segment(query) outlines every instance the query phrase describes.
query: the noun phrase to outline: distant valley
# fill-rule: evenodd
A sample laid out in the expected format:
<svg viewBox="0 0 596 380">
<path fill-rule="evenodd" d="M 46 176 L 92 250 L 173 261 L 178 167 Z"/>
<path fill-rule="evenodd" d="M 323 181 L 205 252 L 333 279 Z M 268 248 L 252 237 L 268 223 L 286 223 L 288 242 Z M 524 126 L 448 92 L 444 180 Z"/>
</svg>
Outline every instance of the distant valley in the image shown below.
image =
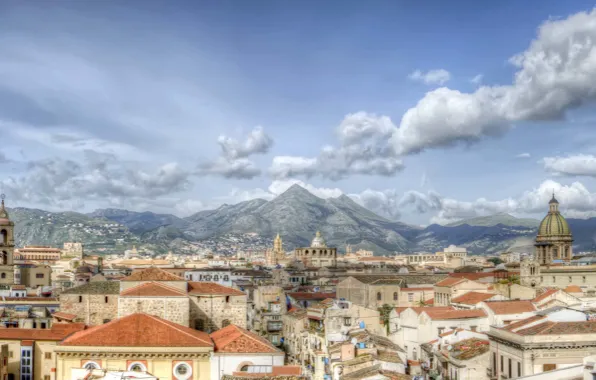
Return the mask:
<svg viewBox="0 0 596 380">
<path fill-rule="evenodd" d="M 109 252 L 121 252 L 135 244 L 159 253 L 170 251 L 188 253 L 194 250 L 198 242 L 215 239 L 219 236 L 231 236 L 252 233 L 261 237 L 263 247 L 278 233 L 282 236 L 287 251 L 299 246 L 307 246 L 317 230 L 321 231 L 329 245 L 338 247 L 342 252 L 348 243 L 355 248 L 373 249 L 378 256 L 399 252 L 437 251 L 451 244 L 467 247 L 470 252 L 477 254 L 492 254 L 508 249 L 530 251 L 540 220 L 516 218 L 506 213 L 466 220 L 444 226 L 435 224 L 422 228 L 386 219 L 361 206 L 345 195 L 335 198 L 321 199 L 296 184 L 276 198 L 270 201 L 259 199 L 239 203 L 235 205 L 224 205 L 214 210 L 202 211 L 185 218 L 180 218 L 173 215 L 148 212 L 135 212 L 118 209 L 101 209 L 88 214 L 69 212 L 54 213 L 35 209 L 15 208 L 9 210 L 16 225 L 17 245 L 42 244 L 61 246 L 66 241 L 81 241 L 86 243 L 87 251 Z M 576 251 L 596 249 L 596 218 L 586 219 L 567 219 L 574 235 Z"/>
</svg>

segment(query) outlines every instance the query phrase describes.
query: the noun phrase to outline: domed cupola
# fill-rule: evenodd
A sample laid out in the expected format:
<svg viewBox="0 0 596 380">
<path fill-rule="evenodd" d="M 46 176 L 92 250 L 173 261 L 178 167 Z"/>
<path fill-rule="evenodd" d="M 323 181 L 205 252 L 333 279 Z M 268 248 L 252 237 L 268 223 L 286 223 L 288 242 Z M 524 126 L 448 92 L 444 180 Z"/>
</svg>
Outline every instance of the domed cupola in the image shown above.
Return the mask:
<svg viewBox="0 0 596 380">
<path fill-rule="evenodd" d="M 572 256 L 572 246 L 573 238 L 568 223 L 559 211 L 559 203 L 553 194 L 552 198 L 549 202 L 549 210 L 547 214 L 540 223 L 536 240 L 536 256 L 541 265 L 549 264 L 554 260 L 564 260 L 569 261 Z"/>
</svg>

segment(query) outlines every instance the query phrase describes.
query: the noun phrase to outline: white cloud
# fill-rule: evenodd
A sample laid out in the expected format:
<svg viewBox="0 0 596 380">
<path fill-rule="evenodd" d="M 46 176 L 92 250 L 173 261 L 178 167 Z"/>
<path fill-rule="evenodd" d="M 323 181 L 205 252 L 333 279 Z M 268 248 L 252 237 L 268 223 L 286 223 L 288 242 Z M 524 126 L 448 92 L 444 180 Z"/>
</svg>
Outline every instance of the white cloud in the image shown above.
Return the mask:
<svg viewBox="0 0 596 380">
<path fill-rule="evenodd" d="M 510 62 L 518 68 L 512 85 L 489 87 L 483 86 L 471 93 L 442 88 L 429 92 L 412 108 L 407 111 L 402 118 L 398 132 L 392 136 L 396 151 L 401 154 L 415 153 L 431 147 L 449 146 L 459 142 L 476 141 L 483 137 L 498 135 L 507 131 L 514 122 L 563 118 L 567 110 L 580 105 L 596 96 L 596 44 L 596 9 L 589 12 L 581 12 L 564 19 L 547 21 L 540 26 L 537 37 L 525 51 L 511 58 Z"/>
<path fill-rule="evenodd" d="M 573 155 L 575 156 L 561 157 L 545 157 L 542 161 L 546 170 L 556 174 L 568 176 L 583 176 L 596 177 L 596 157 L 592 155 Z"/>
<path fill-rule="evenodd" d="M 408 78 L 412 80 L 421 82 L 427 85 L 442 85 L 450 80 L 451 74 L 447 71 L 443 69 L 434 69 L 436 70 L 431 70 L 425 73 L 419 70 L 417 70 L 409 74 Z"/>
<path fill-rule="evenodd" d="M 261 170 L 251 161 L 246 158 L 256 154 L 266 154 L 273 145 L 273 141 L 264 131 L 260 126 L 253 129 L 242 142 L 227 136 L 222 135 L 217 139 L 222 151 L 222 155 L 214 160 L 200 163 L 197 168 L 196 174 L 203 176 L 209 175 L 218 176 L 230 179 L 251 179 L 261 174 Z"/>
<path fill-rule="evenodd" d="M 516 154 L 516 158 L 530 158 L 531 156 L 531 154 L 526 152 L 522 153 L 521 153 L 517 155 Z"/>
<path fill-rule="evenodd" d="M 224 135 L 222 135 L 218 138 L 218 142 L 222 148 L 224 156 L 229 159 L 246 158 L 254 154 L 264 154 L 268 152 L 273 145 L 273 140 L 266 134 L 260 125 L 252 130 L 244 141 L 240 142 L 234 139 Z"/>
<path fill-rule="evenodd" d="M 574 182 L 568 186 L 551 180 L 543 181 L 537 188 L 525 192 L 518 196 L 493 201 L 482 198 L 472 201 L 462 201 L 444 197 L 434 192 L 425 193 L 411 192 L 404 194 L 398 205 L 403 208 L 414 206 L 420 212 L 430 212 L 435 213 L 430 222 L 443 224 L 474 217 L 490 215 L 503 212 L 518 215 L 524 215 L 539 216 L 548 211 L 548 203 L 554 192 L 560 204 L 561 209 L 565 216 L 569 217 L 584 218 L 596 216 L 596 193 L 591 193 L 581 182 Z"/>
<path fill-rule="evenodd" d="M 483 74 L 478 74 L 470 79 L 470 81 L 472 84 L 479 85 L 482 83 L 483 79 Z"/>
<path fill-rule="evenodd" d="M 295 156 L 275 156 L 268 173 L 275 179 L 285 179 L 297 176 L 308 178 L 319 176 L 333 180 L 339 180 L 351 175 L 372 175 L 391 176 L 403 168 L 402 162 L 389 142 L 390 136 L 395 133 L 396 127 L 387 116 L 380 117 L 363 112 L 347 115 L 336 130 L 340 144 L 340 147 L 327 146 L 322 149 L 318 157 L 314 158 Z"/>
</svg>

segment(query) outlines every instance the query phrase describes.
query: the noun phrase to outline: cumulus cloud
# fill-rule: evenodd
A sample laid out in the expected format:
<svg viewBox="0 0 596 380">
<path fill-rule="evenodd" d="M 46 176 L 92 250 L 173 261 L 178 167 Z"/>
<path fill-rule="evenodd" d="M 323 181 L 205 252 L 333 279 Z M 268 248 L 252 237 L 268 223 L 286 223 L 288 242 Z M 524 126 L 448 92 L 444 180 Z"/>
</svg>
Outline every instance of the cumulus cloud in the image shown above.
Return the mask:
<svg viewBox="0 0 596 380">
<path fill-rule="evenodd" d="M 290 177 L 301 176 L 308 178 L 318 176 L 335 180 L 339 180 L 351 175 L 372 175 L 391 176 L 403 168 L 402 162 L 389 142 L 390 136 L 395 133 L 396 127 L 387 116 L 378 116 L 364 112 L 347 115 L 337 128 L 336 133 L 340 143 L 338 147 L 330 146 L 323 147 L 318 157 L 312 158 L 296 156 L 275 156 L 268 173 L 275 179 L 286 179 Z"/>
<path fill-rule="evenodd" d="M 86 150 L 83 160 L 79 161 L 60 158 L 50 158 L 28 162 L 26 170 L 21 176 L 6 178 L 0 182 L 9 196 L 17 202 L 33 204 L 63 209 L 77 209 L 85 206 L 84 202 L 99 202 L 105 205 L 136 205 L 140 203 L 151 204 L 155 198 L 186 190 L 190 187 L 190 173 L 175 163 L 168 163 L 157 167 L 149 171 L 140 166 L 121 162 L 115 156 Z"/>
<path fill-rule="evenodd" d="M 222 135 L 217 139 L 222 151 L 222 155 L 214 160 L 200 163 L 197 167 L 197 174 L 203 176 L 210 175 L 223 177 L 229 179 L 251 179 L 261 174 L 261 170 L 247 157 L 257 154 L 266 154 L 273 145 L 273 141 L 264 131 L 260 126 L 253 129 L 243 141 L 239 141 L 230 137 Z"/>
<path fill-rule="evenodd" d="M 266 134 L 260 125 L 252 130 L 244 141 L 240 142 L 230 137 L 223 135 L 218 138 L 218 142 L 222 149 L 224 156 L 229 159 L 233 159 L 246 158 L 254 154 L 264 154 L 268 152 L 273 145 L 273 140 Z"/>
<path fill-rule="evenodd" d="M 530 158 L 531 156 L 531 154 L 526 152 L 522 153 L 521 153 L 515 156 L 517 158 L 523 159 L 524 158 Z"/>
<path fill-rule="evenodd" d="M 478 74 L 470 79 L 470 81 L 472 84 L 479 85 L 482 83 L 483 78 L 483 74 Z"/>
<path fill-rule="evenodd" d="M 474 217 L 490 215 L 497 213 L 510 213 L 520 215 L 539 215 L 546 212 L 548 208 L 548 202 L 554 192 L 561 205 L 561 209 L 567 217 L 586 218 L 596 216 L 596 193 L 591 193 L 581 182 L 574 182 L 568 186 L 551 180 L 546 180 L 534 189 L 527 191 L 518 196 L 499 200 L 489 200 L 482 198 L 472 201 L 462 201 L 444 197 L 434 192 L 425 193 L 415 192 L 408 192 L 400 199 L 399 206 L 403 208 L 414 207 L 421 212 L 431 212 L 436 214 L 431 217 L 431 222 L 443 224 Z"/>
<path fill-rule="evenodd" d="M 545 157 L 542 161 L 546 170 L 559 175 L 572 176 L 581 176 L 596 177 L 596 157 L 592 155 L 572 155 L 574 156 L 560 157 L 559 156 L 553 157 Z"/>
<path fill-rule="evenodd" d="M 411 73 L 408 78 L 414 81 L 418 81 L 423 83 L 427 85 L 442 85 L 451 79 L 451 74 L 447 70 L 441 69 L 436 69 L 434 70 L 430 70 L 427 72 L 422 72 L 421 70 L 417 70 Z"/>
<path fill-rule="evenodd" d="M 581 12 L 564 19 L 547 21 L 539 27 L 537 37 L 524 52 L 516 55 L 508 61 L 518 69 L 511 85 L 489 87 L 483 86 L 470 94 L 446 88 L 440 88 L 427 93 L 417 104 L 403 115 L 398 131 L 393 137 L 395 148 L 399 154 L 410 154 L 434 147 L 449 146 L 459 142 L 472 142 L 487 136 L 495 136 L 506 132 L 514 122 L 559 119 L 564 117 L 566 111 L 594 98 L 596 93 L 596 62 L 596 9 L 589 12 Z"/>
</svg>

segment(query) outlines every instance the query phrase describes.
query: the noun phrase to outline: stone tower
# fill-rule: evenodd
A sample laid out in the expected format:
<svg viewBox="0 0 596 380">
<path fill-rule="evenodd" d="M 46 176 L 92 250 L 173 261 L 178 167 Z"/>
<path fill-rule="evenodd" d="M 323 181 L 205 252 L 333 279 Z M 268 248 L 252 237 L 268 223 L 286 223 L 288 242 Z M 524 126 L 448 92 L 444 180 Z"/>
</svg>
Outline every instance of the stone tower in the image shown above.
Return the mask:
<svg viewBox="0 0 596 380">
<path fill-rule="evenodd" d="M 549 210 L 547 214 L 540 224 L 537 236 L 535 242 L 535 257 L 540 265 L 550 265 L 555 260 L 561 260 L 570 261 L 572 257 L 572 249 L 573 237 L 567 222 L 559 211 L 559 204 L 554 195 L 549 203 Z"/>
<path fill-rule="evenodd" d="M 14 222 L 11 221 L 5 207 L 3 194 L 0 206 L 0 284 L 5 285 L 10 285 L 14 284 L 14 267 L 13 258 L 15 245 L 14 240 Z"/>
<path fill-rule="evenodd" d="M 540 279 L 541 278 L 540 271 L 540 263 L 532 258 L 525 258 L 520 265 L 520 284 L 524 286 L 531 287 L 535 287 L 539 286 L 541 282 Z"/>
<path fill-rule="evenodd" d="M 266 258 L 266 264 L 270 266 L 274 266 L 279 264 L 281 260 L 285 260 L 285 253 L 283 249 L 283 244 L 282 239 L 278 233 L 274 240 L 273 249 L 271 250 L 267 250 L 265 254 Z"/>
</svg>

